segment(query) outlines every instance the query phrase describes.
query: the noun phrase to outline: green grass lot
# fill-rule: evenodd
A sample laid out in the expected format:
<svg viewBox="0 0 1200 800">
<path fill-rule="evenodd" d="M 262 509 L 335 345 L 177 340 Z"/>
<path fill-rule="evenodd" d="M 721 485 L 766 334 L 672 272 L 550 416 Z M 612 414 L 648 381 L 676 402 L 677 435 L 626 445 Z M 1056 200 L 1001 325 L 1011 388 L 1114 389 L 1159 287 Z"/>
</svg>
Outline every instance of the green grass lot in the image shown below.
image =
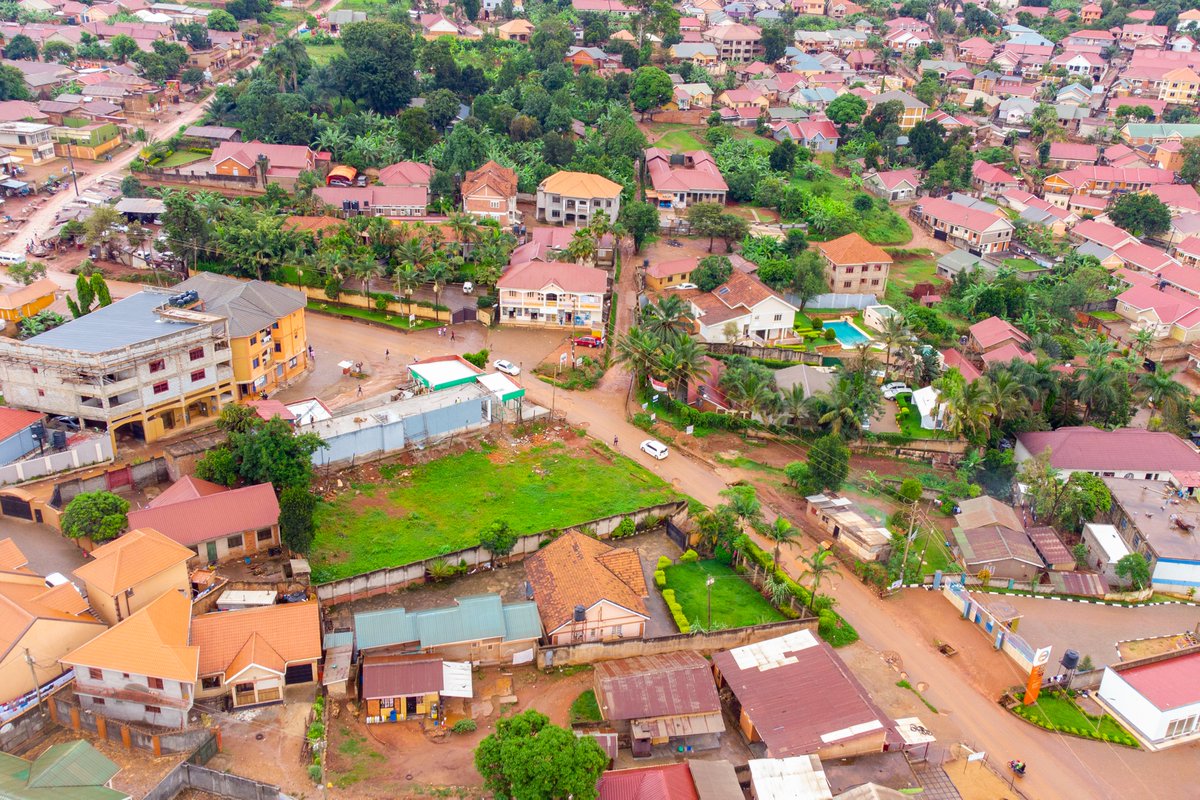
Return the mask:
<svg viewBox="0 0 1200 800">
<path fill-rule="evenodd" d="M 330 304 L 309 300 L 308 309 L 356 319 L 367 320 L 382 323 L 403 330 L 419 330 L 446 324 L 449 316 L 439 322 L 433 320 L 417 318 L 410 327 L 407 315 L 400 315 L 368 309 Z"/>
<path fill-rule="evenodd" d="M 889 273 L 889 286 L 894 285 L 903 292 L 907 292 L 920 283 L 933 283 L 936 276 L 937 255 L 929 251 L 927 256 L 894 256 L 894 262 Z"/>
<path fill-rule="evenodd" d="M 319 67 L 328 65 L 333 58 L 344 53 L 343 46 L 339 43 L 322 45 L 306 44 L 305 48 L 311 61 L 314 65 Z"/>
<path fill-rule="evenodd" d="M 875 205 L 869 212 L 854 212 L 857 219 L 855 230 L 870 242 L 879 245 L 900 245 L 909 242 L 913 237 L 912 229 L 906 220 L 890 208 L 883 210 Z M 852 207 L 852 202 L 857 195 L 866 193 L 861 189 L 852 188 L 846 179 L 840 176 L 832 174 L 828 177 L 815 181 L 804 180 L 798 177 L 792 179 L 792 184 L 804 187 L 817 194 L 827 195 Z M 827 169 L 831 164 L 831 158 L 817 158 Z M 817 241 L 820 237 L 814 234 L 809 237 Z"/>
<path fill-rule="evenodd" d="M 1043 268 L 1031 260 L 1026 258 L 1006 258 L 1003 262 L 1005 266 L 1011 267 L 1019 271 L 1026 272 L 1034 272 L 1041 271 Z"/>
<path fill-rule="evenodd" d="M 912 403 L 912 394 L 901 394 L 896 397 L 897 411 L 897 421 L 902 433 L 910 438 L 917 439 L 934 439 L 939 438 L 938 432 L 921 427 L 921 418 L 918 410 Z M 906 408 L 910 409 L 909 413 L 904 416 L 900 416 L 900 410 Z"/>
<path fill-rule="evenodd" d="M 594 690 L 588 689 L 579 695 L 570 707 L 570 720 L 571 724 L 582 722 L 601 722 L 603 719 Z"/>
<path fill-rule="evenodd" d="M 1070 698 L 1059 692 L 1042 692 L 1035 703 L 1029 706 L 1020 703 L 1012 709 L 1015 714 L 1039 726 L 1080 736 L 1112 742 L 1132 747 L 1138 747 L 1137 739 L 1108 714 L 1098 717 L 1087 714 Z"/>
<path fill-rule="evenodd" d="M 387 0 L 342 0 L 335 8 L 335 10 L 350 10 L 367 12 L 369 17 L 383 17 L 387 15 L 389 5 Z"/>
<path fill-rule="evenodd" d="M 677 602 L 681 605 L 687 619 L 706 627 L 708 621 L 706 580 L 710 576 L 716 579 L 711 589 L 713 627 L 734 628 L 786 619 L 756 589 L 728 566 L 716 560 L 705 560 L 689 564 L 679 564 L 665 568 L 667 588 L 674 590 Z"/>
<path fill-rule="evenodd" d="M 955 570 L 955 565 L 945 547 L 945 540 L 948 535 L 939 530 L 933 531 L 928 530 L 918 533 L 912 544 L 912 552 L 923 556 L 922 565 L 922 575 L 931 575 L 940 569 L 943 573 Z"/>
<path fill-rule="evenodd" d="M 668 484 L 628 458 L 617 456 L 595 441 L 590 447 L 570 449 L 560 442 L 516 452 L 476 450 L 411 467 L 383 467 L 379 483 L 359 485 L 318 509 L 312 558 L 319 577 L 327 581 L 386 567 L 403 565 L 478 545 L 480 531 L 499 521 L 506 522 L 520 535 L 561 528 L 671 500 L 679 497 Z"/>
<path fill-rule="evenodd" d="M 672 131 L 653 143 L 654 147 L 668 149 L 674 152 L 680 152 L 706 149 L 707 145 L 695 136 L 688 129 Z"/>
<path fill-rule="evenodd" d="M 1115 312 L 1102 310 L 1094 311 L 1088 313 L 1096 319 L 1102 321 L 1118 321 L 1123 318 Z"/>
<path fill-rule="evenodd" d="M 757 149 L 764 153 L 769 154 L 778 144 L 775 140 L 755 134 L 752 129 L 740 128 L 733 129 L 733 137 L 736 139 L 748 140 Z"/>
<path fill-rule="evenodd" d="M 173 168 L 182 166 L 199 161 L 208 159 L 209 155 L 185 151 L 176 151 L 161 162 L 158 166 L 164 168 Z"/>
</svg>

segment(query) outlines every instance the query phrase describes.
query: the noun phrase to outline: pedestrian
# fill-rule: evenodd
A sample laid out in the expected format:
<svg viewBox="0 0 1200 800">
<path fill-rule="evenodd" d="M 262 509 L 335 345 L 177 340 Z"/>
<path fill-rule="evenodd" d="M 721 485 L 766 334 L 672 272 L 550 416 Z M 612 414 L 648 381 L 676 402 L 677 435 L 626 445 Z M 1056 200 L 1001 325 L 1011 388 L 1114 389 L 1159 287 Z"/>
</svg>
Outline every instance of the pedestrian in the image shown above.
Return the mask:
<svg viewBox="0 0 1200 800">
<path fill-rule="evenodd" d="M 363 395 L 363 389 L 361 385 L 359 385 L 357 389 L 357 397 L 361 398 Z"/>
<path fill-rule="evenodd" d="M 455 332 L 452 330 L 450 333 L 450 337 L 451 341 L 455 341 Z"/>
<path fill-rule="evenodd" d="M 390 349 L 385 349 L 385 361 L 391 360 L 390 359 Z"/>
</svg>

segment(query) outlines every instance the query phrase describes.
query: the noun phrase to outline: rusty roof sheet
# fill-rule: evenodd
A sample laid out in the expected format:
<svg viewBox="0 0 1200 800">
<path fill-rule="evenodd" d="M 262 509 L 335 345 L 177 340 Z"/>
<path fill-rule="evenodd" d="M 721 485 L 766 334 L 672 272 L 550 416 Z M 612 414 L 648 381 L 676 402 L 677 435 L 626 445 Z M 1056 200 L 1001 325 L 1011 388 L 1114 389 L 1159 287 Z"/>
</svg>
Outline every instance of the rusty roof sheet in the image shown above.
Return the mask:
<svg viewBox="0 0 1200 800">
<path fill-rule="evenodd" d="M 441 692 L 443 688 L 442 658 L 426 655 L 409 655 L 405 656 L 368 656 L 363 659 L 362 667 L 363 699 L 379 699 Z"/>
<path fill-rule="evenodd" d="M 893 725 L 891 720 L 876 706 L 863 686 L 829 645 L 816 639 L 810 630 L 803 630 L 763 642 L 714 654 L 713 661 L 763 740 L 769 756 L 775 758 L 815 753 L 823 747 L 882 732 Z"/>
<path fill-rule="evenodd" d="M 595 669 L 596 696 L 605 720 L 625 720 L 677 715 L 701 714 L 720 710 L 720 703 L 709 663 L 693 650 L 643 656 L 599 663 Z"/>
<path fill-rule="evenodd" d="M 1075 567 L 1075 559 L 1073 555 L 1062 542 L 1053 528 L 1044 526 L 1040 526 L 1027 529 L 1026 533 L 1043 560 L 1050 566 L 1062 564 L 1068 565 L 1067 569 Z"/>
</svg>

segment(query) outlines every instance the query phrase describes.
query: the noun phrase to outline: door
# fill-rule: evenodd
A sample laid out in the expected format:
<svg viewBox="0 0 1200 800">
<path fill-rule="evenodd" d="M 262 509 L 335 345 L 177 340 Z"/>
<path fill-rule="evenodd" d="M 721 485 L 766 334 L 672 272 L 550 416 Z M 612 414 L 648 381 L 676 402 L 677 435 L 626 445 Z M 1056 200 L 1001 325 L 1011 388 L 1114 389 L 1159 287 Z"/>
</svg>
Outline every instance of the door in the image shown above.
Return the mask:
<svg viewBox="0 0 1200 800">
<path fill-rule="evenodd" d="M 406 717 L 414 716 L 417 712 L 418 698 L 414 696 L 405 697 L 405 713 Z"/>
<path fill-rule="evenodd" d="M 0 512 L 5 516 L 17 517 L 23 519 L 32 520 L 33 516 L 29 502 L 21 498 L 8 495 L 0 495 Z"/>
<path fill-rule="evenodd" d="M 217 561 L 217 549 L 215 541 L 206 542 L 207 558 L 210 563 Z"/>
<path fill-rule="evenodd" d="M 127 466 L 127 467 L 106 473 L 106 481 L 109 491 L 115 491 L 123 486 L 132 486 L 132 468 Z"/>
</svg>

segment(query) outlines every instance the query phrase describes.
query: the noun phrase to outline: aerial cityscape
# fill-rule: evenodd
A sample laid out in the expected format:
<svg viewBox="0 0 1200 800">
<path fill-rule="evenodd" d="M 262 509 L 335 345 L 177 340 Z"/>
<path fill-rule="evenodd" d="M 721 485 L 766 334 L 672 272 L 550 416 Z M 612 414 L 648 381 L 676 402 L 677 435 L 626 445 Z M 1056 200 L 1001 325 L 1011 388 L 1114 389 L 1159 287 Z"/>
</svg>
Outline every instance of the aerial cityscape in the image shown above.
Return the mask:
<svg viewBox="0 0 1200 800">
<path fill-rule="evenodd" d="M 0 789 L 3 800 L 901 800 L 1133 800 L 1196 795 L 1200 771 L 1200 0 L 906 0 L 207 0 L 188 5 L 137 0 L 0 1 Z"/>
</svg>

